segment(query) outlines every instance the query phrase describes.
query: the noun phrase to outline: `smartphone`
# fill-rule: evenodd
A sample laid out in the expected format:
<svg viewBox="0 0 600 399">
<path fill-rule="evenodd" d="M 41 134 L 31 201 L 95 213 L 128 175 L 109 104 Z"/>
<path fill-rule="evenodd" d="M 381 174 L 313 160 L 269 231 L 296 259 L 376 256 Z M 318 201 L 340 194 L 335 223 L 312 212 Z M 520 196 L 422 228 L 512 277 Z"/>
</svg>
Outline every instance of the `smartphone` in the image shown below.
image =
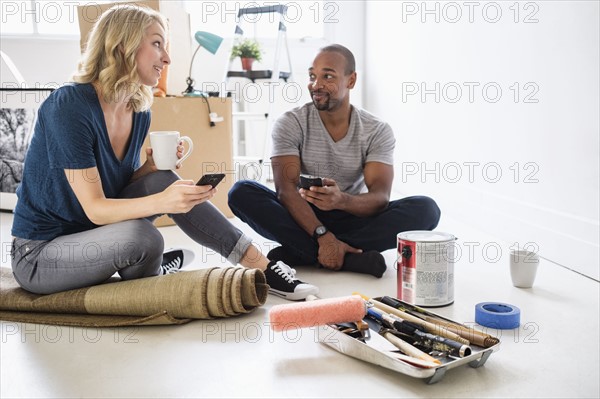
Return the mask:
<svg viewBox="0 0 600 399">
<path fill-rule="evenodd" d="M 300 177 L 300 187 L 305 189 L 309 189 L 312 186 L 317 186 L 322 187 L 323 183 L 322 178 L 310 175 L 301 174 Z"/>
<path fill-rule="evenodd" d="M 226 175 L 221 173 L 218 173 L 214 174 L 207 174 L 203 175 L 196 185 L 200 186 L 207 185 L 211 185 L 213 188 L 217 186 L 225 176 Z"/>
</svg>

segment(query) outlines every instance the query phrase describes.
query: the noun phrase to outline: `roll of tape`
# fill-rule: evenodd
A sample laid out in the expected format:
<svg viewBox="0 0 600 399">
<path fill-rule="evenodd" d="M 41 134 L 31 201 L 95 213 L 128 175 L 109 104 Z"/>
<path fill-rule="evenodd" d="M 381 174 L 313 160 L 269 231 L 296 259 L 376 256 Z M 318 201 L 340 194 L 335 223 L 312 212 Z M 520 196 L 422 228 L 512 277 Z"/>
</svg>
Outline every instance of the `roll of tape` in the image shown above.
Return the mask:
<svg viewBox="0 0 600 399">
<path fill-rule="evenodd" d="M 499 329 L 513 329 L 519 327 L 520 323 L 520 309 L 513 305 L 503 303 L 491 302 L 484 302 L 482 303 L 478 303 L 475 308 L 475 321 L 482 326 Z"/>
</svg>

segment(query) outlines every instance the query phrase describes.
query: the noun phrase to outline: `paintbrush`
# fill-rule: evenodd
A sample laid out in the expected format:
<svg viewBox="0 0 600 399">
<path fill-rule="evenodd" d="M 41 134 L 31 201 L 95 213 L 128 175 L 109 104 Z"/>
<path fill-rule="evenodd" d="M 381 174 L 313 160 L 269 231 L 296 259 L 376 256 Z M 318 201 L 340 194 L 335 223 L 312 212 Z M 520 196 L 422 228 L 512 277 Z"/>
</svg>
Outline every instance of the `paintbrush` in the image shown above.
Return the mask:
<svg viewBox="0 0 600 399">
<path fill-rule="evenodd" d="M 492 336 L 460 324 L 432 316 L 424 313 L 425 311 L 415 306 L 416 312 L 405 308 L 401 302 L 391 297 L 385 296 L 381 298 L 381 302 L 398 310 L 418 317 L 425 321 L 436 325 L 460 336 L 470 341 L 472 344 L 488 348 L 497 344 L 500 342 L 498 338 Z"/>
<path fill-rule="evenodd" d="M 355 292 L 354 295 L 358 295 L 370 303 L 377 308 L 387 313 L 390 313 L 399 317 L 402 319 L 412 322 L 424 328 L 428 332 L 459 342 L 465 345 L 470 345 L 470 342 L 456 333 L 449 331 L 449 330 L 438 325 L 424 320 L 405 312 L 401 311 L 383 303 L 363 295 L 359 293 Z"/>
<path fill-rule="evenodd" d="M 435 350 L 449 354 L 453 356 L 463 357 L 471 355 L 471 348 L 467 345 L 457 342 L 453 340 L 423 331 L 418 325 L 399 318 L 391 314 L 387 314 L 369 307 L 368 315 L 387 325 L 400 333 L 411 337 L 418 344 L 431 350 Z"/>
<path fill-rule="evenodd" d="M 365 319 L 371 328 L 372 328 L 396 347 L 402 352 L 408 356 L 438 365 L 440 365 L 441 361 L 433 357 L 414 346 L 391 333 L 389 329 L 384 328 L 377 322 L 374 320 L 381 320 L 381 313 L 373 308 L 369 308 L 368 313 L 372 318 L 373 322 L 369 322 L 368 318 Z"/>
</svg>

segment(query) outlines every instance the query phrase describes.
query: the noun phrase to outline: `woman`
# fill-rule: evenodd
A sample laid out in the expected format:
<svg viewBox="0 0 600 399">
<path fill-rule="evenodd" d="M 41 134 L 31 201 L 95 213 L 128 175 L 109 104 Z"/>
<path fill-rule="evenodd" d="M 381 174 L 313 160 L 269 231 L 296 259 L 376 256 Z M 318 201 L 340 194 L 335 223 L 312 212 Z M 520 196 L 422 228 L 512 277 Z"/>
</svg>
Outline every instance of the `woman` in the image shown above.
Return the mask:
<svg viewBox="0 0 600 399">
<path fill-rule="evenodd" d="M 171 258 L 163 258 L 163 238 L 151 221 L 160 214 L 169 214 L 180 228 L 195 241 L 218 252 L 232 263 L 263 270 L 273 293 L 296 301 L 318 292 L 318 288 L 295 279 L 295 271 L 281 262 L 271 262 L 208 201 L 217 191 L 210 186 L 197 186 L 191 181 L 184 181 L 171 171 L 158 171 L 152 158 L 152 149 L 146 149 L 147 161 L 140 167 L 140 151 L 150 123 L 151 87 L 157 85 L 162 69 L 171 62 L 166 49 L 166 20 L 157 12 L 138 6 L 119 5 L 108 10 L 99 19 L 90 33 L 87 48 L 72 83 L 55 90 L 42 105 L 25 162 L 23 180 L 17 191 L 18 198 L 13 225 L 12 267 L 15 278 L 24 289 L 39 294 L 46 294 L 103 283 L 116 272 L 125 280 L 170 273 Z M 178 146 L 178 157 L 182 156 L 183 146 Z"/>
</svg>

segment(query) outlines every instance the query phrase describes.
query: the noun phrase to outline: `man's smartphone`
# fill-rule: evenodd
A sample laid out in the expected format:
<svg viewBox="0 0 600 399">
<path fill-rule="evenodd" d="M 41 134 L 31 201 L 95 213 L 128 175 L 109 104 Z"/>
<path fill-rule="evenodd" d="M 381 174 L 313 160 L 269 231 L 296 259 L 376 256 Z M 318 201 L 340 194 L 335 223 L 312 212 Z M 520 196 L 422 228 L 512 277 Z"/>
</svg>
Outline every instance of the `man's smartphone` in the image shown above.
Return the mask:
<svg viewBox="0 0 600 399">
<path fill-rule="evenodd" d="M 322 178 L 310 175 L 301 174 L 300 177 L 300 187 L 306 189 L 310 189 L 311 186 L 317 186 L 322 187 L 323 183 Z"/>
<path fill-rule="evenodd" d="M 211 185 L 213 188 L 217 186 L 225 176 L 225 174 L 219 173 L 215 174 L 207 174 L 203 175 L 196 185 L 201 186 L 207 185 Z"/>
</svg>

